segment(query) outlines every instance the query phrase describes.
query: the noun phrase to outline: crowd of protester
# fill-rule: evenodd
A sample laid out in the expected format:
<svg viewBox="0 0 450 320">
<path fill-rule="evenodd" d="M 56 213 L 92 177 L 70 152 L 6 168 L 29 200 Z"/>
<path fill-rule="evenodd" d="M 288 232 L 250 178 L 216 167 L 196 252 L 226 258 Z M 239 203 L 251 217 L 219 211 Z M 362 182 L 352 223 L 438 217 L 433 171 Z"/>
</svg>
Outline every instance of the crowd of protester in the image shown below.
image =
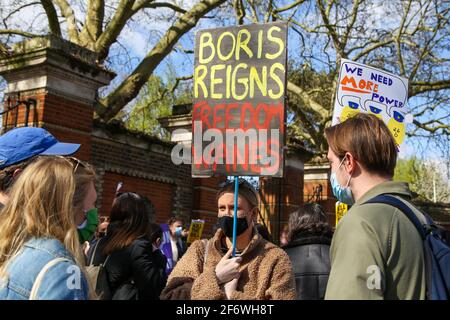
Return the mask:
<svg viewBox="0 0 450 320">
<path fill-rule="evenodd" d="M 412 208 L 419 219 L 423 219 L 422 213 L 411 204 L 411 193 L 406 183 L 392 181 L 397 158 L 396 144 L 386 125 L 375 116 L 360 114 L 342 123 L 326 129 L 325 133 L 329 146 L 328 156 L 331 166 L 331 185 L 338 200 L 352 206 L 334 231 L 328 220 L 328 216 L 318 203 L 305 204 L 290 214 L 287 229 L 283 232 L 280 246 L 274 244 L 266 226 L 257 222 L 260 203 L 258 192 L 244 179 L 239 179 L 238 208 L 234 208 L 234 181 L 223 183 L 217 194 L 217 224 L 212 238 L 198 240 L 187 246 L 185 239 L 187 234 L 182 217 L 173 217 L 167 222 L 173 268 L 167 270 L 168 258 L 161 249 L 164 233 L 160 225 L 151 222 L 148 202 L 140 193 L 131 192 L 117 193 L 108 216 L 99 217 L 96 206 L 95 169 L 89 164 L 71 156 L 81 145 L 60 142 L 43 128 L 17 128 L 0 137 L 0 299 L 99 299 L 110 300 L 205 299 L 251 300 L 336 299 L 424 299 L 426 293 L 425 262 L 421 237 L 409 220 L 395 208 L 386 204 L 365 202 L 379 194 L 392 193 Z M 233 215 L 236 210 L 236 244 L 233 248 Z"/>
</svg>

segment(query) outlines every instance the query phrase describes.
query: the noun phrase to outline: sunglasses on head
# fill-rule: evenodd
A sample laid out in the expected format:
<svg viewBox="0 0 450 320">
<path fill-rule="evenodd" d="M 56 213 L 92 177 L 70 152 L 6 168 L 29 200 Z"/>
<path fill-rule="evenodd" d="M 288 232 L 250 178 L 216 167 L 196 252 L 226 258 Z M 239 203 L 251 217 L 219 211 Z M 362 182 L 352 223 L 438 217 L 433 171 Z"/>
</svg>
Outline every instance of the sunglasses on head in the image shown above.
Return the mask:
<svg viewBox="0 0 450 320">
<path fill-rule="evenodd" d="M 79 166 L 80 166 L 86 169 L 87 165 L 86 163 L 82 161 L 77 158 L 70 156 L 59 156 L 57 157 L 62 158 L 69 162 L 72 166 L 74 168 L 73 171 L 75 173 Z"/>
<path fill-rule="evenodd" d="M 234 185 L 235 184 L 235 180 L 227 180 L 218 184 L 219 189 L 220 188 L 223 188 L 230 185 Z M 248 186 L 252 188 L 254 187 L 248 182 L 248 181 L 243 178 L 238 178 L 238 182 L 239 186 L 244 185 Z"/>
<path fill-rule="evenodd" d="M 139 199 L 140 197 L 137 193 L 133 192 L 117 192 L 116 194 L 116 198 L 117 198 L 121 196 L 129 196 L 134 198 Z"/>
</svg>

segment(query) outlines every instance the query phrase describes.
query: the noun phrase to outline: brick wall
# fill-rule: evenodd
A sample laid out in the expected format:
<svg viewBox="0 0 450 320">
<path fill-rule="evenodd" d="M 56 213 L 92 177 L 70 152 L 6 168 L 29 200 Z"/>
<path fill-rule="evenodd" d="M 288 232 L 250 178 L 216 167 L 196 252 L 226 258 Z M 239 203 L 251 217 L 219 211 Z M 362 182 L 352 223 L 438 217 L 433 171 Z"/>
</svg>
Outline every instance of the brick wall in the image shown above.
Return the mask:
<svg viewBox="0 0 450 320">
<path fill-rule="evenodd" d="M 135 192 L 148 198 L 154 206 L 155 212 L 155 223 L 166 223 L 171 215 L 173 209 L 174 185 L 166 183 L 128 176 L 111 172 L 106 172 L 103 176 L 102 195 L 100 215 L 108 215 L 114 198 L 117 184 L 120 181 L 124 182 L 122 192 Z"/>
<path fill-rule="evenodd" d="M 205 226 L 203 232 L 204 236 L 207 237 L 213 235 L 213 231 L 214 226 L 217 222 L 217 204 L 216 197 L 218 189 L 218 185 L 222 182 L 226 180 L 226 177 L 214 177 L 210 178 L 192 178 L 193 194 L 193 218 L 197 219 L 201 219 L 205 221 Z"/>
<path fill-rule="evenodd" d="M 125 129 L 96 123 L 93 129 L 91 163 L 95 166 L 99 180 L 97 187 L 98 193 L 98 202 L 101 214 L 108 216 L 115 193 L 118 181 L 123 181 L 123 191 L 132 191 L 147 196 L 155 207 L 156 218 L 155 223 L 165 223 L 171 215 L 182 215 L 186 220 L 190 220 L 192 215 L 192 180 L 190 176 L 190 166 L 183 165 L 177 166 L 172 163 L 170 153 L 173 144 L 164 142 L 154 138 L 126 131 Z"/>
</svg>

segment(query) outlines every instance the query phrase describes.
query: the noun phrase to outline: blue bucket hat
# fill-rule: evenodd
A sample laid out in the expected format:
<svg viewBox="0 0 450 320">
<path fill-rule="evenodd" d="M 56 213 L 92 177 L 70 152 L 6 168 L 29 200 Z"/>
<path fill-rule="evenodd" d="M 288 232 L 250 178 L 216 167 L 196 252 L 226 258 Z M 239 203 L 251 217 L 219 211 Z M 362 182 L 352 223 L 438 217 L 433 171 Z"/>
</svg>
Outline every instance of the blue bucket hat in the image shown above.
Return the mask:
<svg viewBox="0 0 450 320">
<path fill-rule="evenodd" d="M 56 138 L 47 131 L 45 129 L 33 127 L 21 127 L 9 131 L 0 137 L 0 169 L 4 168 L 23 161 L 37 155 L 69 155 L 75 153 L 80 148 L 80 144 L 66 143 L 59 142 Z"/>
</svg>

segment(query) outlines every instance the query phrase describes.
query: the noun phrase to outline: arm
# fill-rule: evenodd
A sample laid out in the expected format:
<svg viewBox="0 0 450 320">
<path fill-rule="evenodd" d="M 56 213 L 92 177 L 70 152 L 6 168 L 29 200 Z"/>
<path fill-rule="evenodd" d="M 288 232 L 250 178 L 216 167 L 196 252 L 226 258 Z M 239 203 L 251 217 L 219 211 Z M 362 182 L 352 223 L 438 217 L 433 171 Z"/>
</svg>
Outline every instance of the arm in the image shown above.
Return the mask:
<svg viewBox="0 0 450 320">
<path fill-rule="evenodd" d="M 167 285 L 161 295 L 161 299 L 168 300 L 187 299 L 185 300 L 196 299 L 224 299 L 224 292 L 219 286 L 218 281 L 215 275 L 215 269 L 213 268 L 207 269 L 203 272 L 203 259 L 205 251 L 204 244 L 199 239 L 191 245 L 181 260 L 179 260 L 169 277 Z"/>
<path fill-rule="evenodd" d="M 296 296 L 295 281 L 291 263 L 286 253 L 280 249 L 277 249 L 266 253 L 267 257 L 272 256 L 270 266 L 266 268 L 271 273 L 266 275 L 269 279 L 264 295 L 265 295 L 264 300 L 295 300 Z M 230 295 L 230 300 L 246 300 L 255 299 L 252 291 L 249 296 L 239 291 L 235 291 Z"/>
<path fill-rule="evenodd" d="M 132 271 L 135 283 L 139 293 L 139 297 L 143 299 L 158 299 L 159 295 L 166 283 L 166 278 L 163 266 L 161 269 L 161 261 L 158 260 L 158 256 L 152 254 L 152 247 L 149 241 L 143 240 L 137 240 L 134 245 L 131 253 L 132 263 Z"/>
<path fill-rule="evenodd" d="M 383 299 L 384 295 L 385 281 L 384 261 L 380 247 L 380 241 L 378 236 L 374 231 L 370 224 L 357 214 L 353 214 L 343 218 L 336 231 L 332 242 L 331 251 L 331 270 L 326 291 L 325 299 Z"/>
<path fill-rule="evenodd" d="M 274 300 L 296 300 L 296 293 L 295 278 L 293 273 L 293 269 L 289 258 L 287 254 L 279 248 L 280 252 L 276 260 L 272 273 L 269 287 L 266 291 L 266 295 L 267 299 Z"/>
</svg>

